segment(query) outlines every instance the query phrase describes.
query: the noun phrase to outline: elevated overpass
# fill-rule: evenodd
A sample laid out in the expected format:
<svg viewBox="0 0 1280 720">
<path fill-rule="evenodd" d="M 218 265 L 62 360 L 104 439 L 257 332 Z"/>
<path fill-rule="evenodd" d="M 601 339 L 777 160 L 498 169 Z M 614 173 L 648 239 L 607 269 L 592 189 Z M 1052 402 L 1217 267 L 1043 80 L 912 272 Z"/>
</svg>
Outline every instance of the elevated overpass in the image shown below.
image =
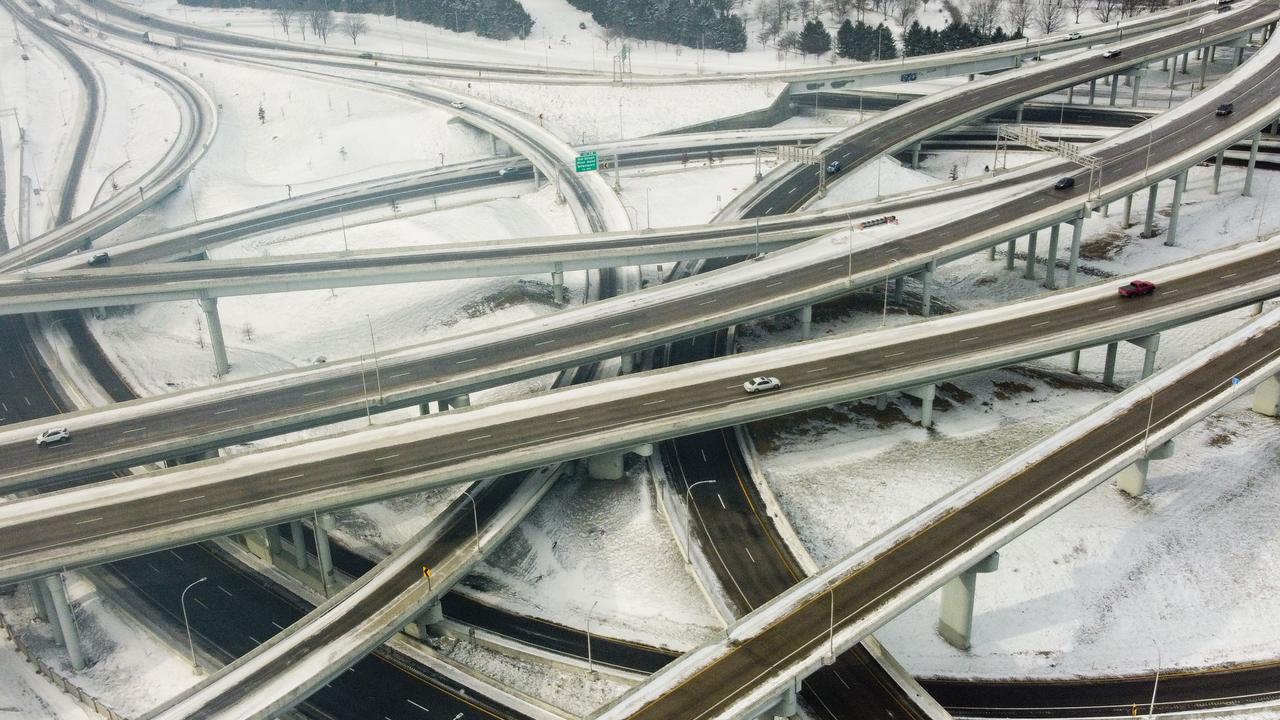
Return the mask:
<svg viewBox="0 0 1280 720">
<path fill-rule="evenodd" d="M 1054 293 L 1008 307 L 955 315 L 902 328 L 819 341 L 630 376 L 549 392 L 527 400 L 483 406 L 283 447 L 40 496 L 0 505 L 0 582 L 9 582 L 280 522 L 310 512 L 353 506 L 437 486 L 543 466 L 556 461 L 620 451 L 656 440 L 926 384 L 967 373 L 1140 336 L 1280 295 L 1280 241 L 1277 237 L 1148 273 L 1161 291 L 1138 301 L 1120 301 L 1110 284 Z M 742 378 L 765 373 L 782 378 L 783 390 L 761 396 L 744 394 Z M 819 246 L 813 252 L 832 258 L 830 250 Z"/>
</svg>

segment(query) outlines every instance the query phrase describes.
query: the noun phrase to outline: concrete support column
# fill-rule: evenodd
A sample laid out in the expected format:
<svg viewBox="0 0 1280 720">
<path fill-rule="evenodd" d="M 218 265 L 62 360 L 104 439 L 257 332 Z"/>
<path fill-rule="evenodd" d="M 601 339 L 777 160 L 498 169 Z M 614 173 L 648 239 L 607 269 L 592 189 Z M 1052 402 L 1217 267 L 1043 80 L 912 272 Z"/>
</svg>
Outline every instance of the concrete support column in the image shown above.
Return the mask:
<svg viewBox="0 0 1280 720">
<path fill-rule="evenodd" d="M 1093 105 L 1095 101 L 1096 93 L 1096 87 L 1097 79 L 1089 80 L 1089 87 L 1088 104 Z"/>
<path fill-rule="evenodd" d="M 988 248 L 988 260 L 994 262 L 996 259 L 996 247 L 997 246 L 993 245 Z"/>
<path fill-rule="evenodd" d="M 1243 189 L 1241 195 L 1247 197 L 1251 195 L 1251 190 L 1261 135 L 1260 131 L 1254 134 L 1251 144 L 1250 152 Z"/>
<path fill-rule="evenodd" d="M 905 277 L 900 276 L 894 279 L 893 294 L 893 301 L 896 306 L 901 306 L 903 300 L 903 296 L 905 283 Z"/>
<path fill-rule="evenodd" d="M 1252 409 L 1257 413 L 1271 417 L 1276 417 L 1280 401 L 1280 376 L 1273 376 L 1264 380 L 1256 386 L 1254 391 Z"/>
<path fill-rule="evenodd" d="M 587 458 L 587 468 L 589 476 L 594 479 L 605 480 L 617 480 L 622 478 L 624 473 L 623 452 L 617 451 Z"/>
<path fill-rule="evenodd" d="M 1071 352 L 1070 356 L 1069 367 L 1071 373 L 1076 374 L 1080 374 L 1080 361 L 1081 353 L 1078 349 Z"/>
<path fill-rule="evenodd" d="M 1207 51 L 1202 53 L 1201 58 L 1201 69 L 1199 83 L 1199 89 L 1203 90 L 1206 85 L 1207 69 L 1210 59 L 1211 52 Z M 1211 47 L 1207 50 L 1212 50 L 1212 45 Z"/>
<path fill-rule="evenodd" d="M 919 158 L 921 147 L 921 143 L 917 142 L 912 146 L 911 155 L 911 169 L 919 169 Z"/>
<path fill-rule="evenodd" d="M 1270 130 L 1270 134 L 1275 135 L 1280 135 L 1280 116 L 1272 123 Z"/>
<path fill-rule="evenodd" d="M 797 677 L 791 685 L 784 690 L 778 703 L 772 712 L 775 717 L 779 716 L 789 718 L 795 717 L 799 714 L 798 701 L 798 693 L 801 683 Z"/>
<path fill-rule="evenodd" d="M 999 553 L 993 553 L 943 586 L 941 610 L 937 630 L 939 635 L 951 645 L 962 650 L 970 649 L 977 574 L 994 572 L 999 566 Z"/>
<path fill-rule="evenodd" d="M 1176 245 L 1176 235 L 1182 197 L 1185 187 L 1188 174 L 1188 170 L 1184 170 L 1175 177 L 1175 183 L 1174 192 L 1168 226 L 1164 243 L 1167 247 Z"/>
<path fill-rule="evenodd" d="M 1169 59 L 1170 58 L 1166 57 L 1162 59 L 1162 64 L 1161 71 L 1169 71 Z"/>
<path fill-rule="evenodd" d="M 205 316 L 216 365 L 216 375 L 220 377 L 225 375 L 229 370 L 229 362 L 225 345 L 218 311 L 216 298 L 201 298 L 199 302 Z"/>
<path fill-rule="evenodd" d="M 923 317 L 931 317 L 931 286 L 933 277 L 936 271 L 936 260 L 931 260 L 927 264 L 925 269 L 920 273 L 921 291 L 921 311 Z"/>
<path fill-rule="evenodd" d="M 268 548 L 268 552 L 273 561 L 283 553 L 283 548 L 281 540 L 281 533 L 278 525 L 267 525 L 263 530 L 266 540 Z"/>
<path fill-rule="evenodd" d="M 1174 446 L 1173 441 L 1168 441 L 1151 451 L 1147 457 L 1140 459 L 1123 469 L 1114 476 L 1118 489 L 1133 497 L 1138 497 L 1143 494 L 1148 474 L 1150 460 L 1160 460 L 1172 457 Z"/>
<path fill-rule="evenodd" d="M 619 370 L 620 374 L 630 374 L 634 372 L 635 366 L 634 355 L 630 353 L 627 353 L 620 356 L 620 363 Z"/>
<path fill-rule="evenodd" d="M 933 408 L 936 391 L 936 386 L 931 384 L 921 386 L 904 390 L 903 393 L 920 399 L 922 403 L 921 408 L 921 426 L 927 429 L 932 426 Z"/>
<path fill-rule="evenodd" d="M 64 584 L 60 575 L 52 575 L 43 579 L 48 590 L 68 655 L 73 668 L 78 671 L 84 669 L 85 661 L 81 647 L 78 631 L 66 593 Z"/>
<path fill-rule="evenodd" d="M 1010 270 L 1014 269 L 1015 265 L 1016 242 L 1016 238 L 1013 238 L 1008 241 L 1006 257 L 1006 269 Z"/>
<path fill-rule="evenodd" d="M 1068 94 L 1066 102 L 1068 104 L 1073 104 L 1074 92 L 1074 85 L 1068 88 Z"/>
<path fill-rule="evenodd" d="M 1160 337 L 1159 332 L 1154 334 L 1135 339 L 1131 339 L 1130 342 L 1135 345 L 1144 349 L 1145 353 L 1142 375 L 1144 379 L 1154 373 Z"/>
<path fill-rule="evenodd" d="M 535 164 L 532 168 L 533 174 L 533 181 L 535 189 L 539 188 L 541 184 L 541 175 L 538 168 Z"/>
<path fill-rule="evenodd" d="M 1188 70 L 1189 52 L 1183 52 L 1181 60 L 1181 65 L 1180 74 L 1188 74 Z"/>
<path fill-rule="evenodd" d="M 317 555 L 320 566 L 320 573 L 326 596 L 329 594 L 328 589 L 333 573 L 332 555 L 328 537 L 328 532 L 334 529 L 335 525 L 332 515 L 328 513 L 324 513 L 317 516 L 314 530 Z"/>
<path fill-rule="evenodd" d="M 1051 227 L 1047 261 L 1047 266 L 1045 280 L 1045 287 L 1051 290 L 1056 288 L 1056 264 L 1059 245 L 1060 233 L 1060 225 L 1056 224 Z"/>
<path fill-rule="evenodd" d="M 447 404 L 452 409 L 469 407 L 470 403 L 469 398 L 469 394 L 462 394 L 448 399 L 442 402 Z"/>
<path fill-rule="evenodd" d="M 1103 383 L 1107 385 L 1113 384 L 1118 348 L 1118 343 L 1113 342 L 1106 345 L 1106 353 L 1104 365 Z"/>
<path fill-rule="evenodd" d="M 1177 62 L 1177 58 L 1178 57 L 1174 56 L 1173 61 L 1173 70 L 1169 70 L 1169 76 L 1168 87 L 1171 91 L 1175 87 L 1176 73 Z M 1167 70 L 1169 68 L 1163 68 Z"/>
<path fill-rule="evenodd" d="M 1118 74 L 1111 77 L 1109 100 L 1109 105 L 1114 106 L 1116 105 L 1119 83 L 1119 78 Z"/>
<path fill-rule="evenodd" d="M 1235 48 L 1235 51 L 1233 63 L 1233 67 L 1237 67 L 1241 65 L 1243 61 L 1244 53 L 1244 48 L 1243 46 Z"/>
<path fill-rule="evenodd" d="M 805 305 L 799 311 L 798 316 L 800 325 L 801 339 L 803 341 L 812 338 L 812 305 Z"/>
<path fill-rule="evenodd" d="M 304 532 L 304 526 L 300 520 L 295 520 L 290 522 L 291 540 L 293 547 L 294 561 L 296 566 L 300 569 L 306 569 L 308 564 Z"/>
<path fill-rule="evenodd" d="M 1215 156 L 1214 171 L 1212 185 L 1212 194 L 1218 195 L 1221 175 L 1225 156 L 1225 148 Z"/>
<path fill-rule="evenodd" d="M 1140 84 L 1144 72 L 1141 68 L 1132 75 L 1132 86 L 1131 107 L 1137 107 L 1139 98 Z"/>
<path fill-rule="evenodd" d="M 33 606 L 35 616 L 39 621 L 49 622 L 53 615 L 50 610 L 46 601 L 46 594 L 40 580 L 26 582 Z"/>
<path fill-rule="evenodd" d="M 1144 230 L 1139 234 L 1144 238 L 1152 238 L 1155 234 L 1154 220 L 1158 188 L 1158 183 L 1153 183 L 1149 188 L 1148 199 L 1144 223 Z"/>
<path fill-rule="evenodd" d="M 427 607 L 404 628 L 405 632 L 411 636 L 425 642 L 433 637 L 442 634 L 439 632 L 434 632 L 433 629 L 443 623 L 444 617 L 441 603 L 437 601 Z"/>
<path fill-rule="evenodd" d="M 1037 245 L 1037 232 L 1034 231 L 1029 234 L 1024 274 L 1024 279 L 1035 280 L 1035 264 Z"/>
<path fill-rule="evenodd" d="M 558 305 L 563 305 L 565 301 L 564 272 L 558 270 L 551 273 L 553 289 L 553 300 Z"/>
<path fill-rule="evenodd" d="M 1023 120 L 1023 116 L 1024 104 L 1020 102 L 1015 105 L 1015 124 L 1021 124 Z"/>
<path fill-rule="evenodd" d="M 1072 220 L 1072 238 L 1068 263 L 1068 274 L 1067 285 L 1070 287 L 1075 285 L 1077 275 L 1082 238 L 1084 221 L 1082 217 L 1078 217 Z"/>
<path fill-rule="evenodd" d="M 1122 229 L 1126 229 L 1132 226 L 1131 218 L 1133 199 L 1133 193 L 1126 195 L 1124 205 L 1124 213 L 1121 225 Z"/>
</svg>

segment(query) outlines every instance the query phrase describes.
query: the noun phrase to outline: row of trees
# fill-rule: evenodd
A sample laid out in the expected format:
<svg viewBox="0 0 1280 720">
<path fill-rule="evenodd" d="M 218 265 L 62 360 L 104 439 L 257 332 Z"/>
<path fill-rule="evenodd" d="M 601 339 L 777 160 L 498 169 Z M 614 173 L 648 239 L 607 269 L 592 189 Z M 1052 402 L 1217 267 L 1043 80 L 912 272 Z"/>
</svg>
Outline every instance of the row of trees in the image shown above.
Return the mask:
<svg viewBox="0 0 1280 720">
<path fill-rule="evenodd" d="M 922 27 L 918 22 L 914 22 L 904 35 L 903 42 L 904 53 L 908 56 L 916 56 L 962 49 L 1020 39 L 1024 37 L 1020 32 L 1009 35 L 999 26 L 989 33 L 981 31 L 965 22 L 957 24 L 949 24 L 941 31 L 927 27 Z"/>
<path fill-rule="evenodd" d="M 1103 23 L 1162 8 L 1167 5 L 1167 0 L 970 0 L 964 14 L 966 23 L 981 33 L 992 34 L 1002 19 L 1014 34 L 1023 34 L 1028 28 L 1034 27 L 1046 35 L 1066 28 L 1068 15 L 1078 24 L 1085 9 L 1092 9 L 1096 18 Z"/>
<path fill-rule="evenodd" d="M 419 21 L 461 32 L 471 31 L 481 36 L 499 39 L 524 38 L 532 32 L 534 21 L 518 0 L 345 0 L 340 4 L 343 12 L 388 15 L 396 14 L 402 19 Z M 332 32 L 351 38 L 354 44 L 367 30 L 367 21 L 357 15 L 349 15 L 339 20 L 334 12 L 336 3 L 329 0 L 179 0 L 181 4 L 212 7 L 249 7 L 272 10 L 275 20 L 288 37 L 297 32 L 304 41 L 309 35 L 326 42 Z"/>
<path fill-rule="evenodd" d="M 883 59 L 890 59 L 898 57 L 897 46 L 892 31 L 882 23 L 873 28 L 861 20 L 854 23 L 846 18 L 839 28 L 836 35 L 836 44 L 837 54 L 841 57 L 864 61 Z"/>
<path fill-rule="evenodd" d="M 742 18 L 731 12 L 738 0 L 568 0 L 572 6 L 591 13 L 594 20 L 601 25 L 641 40 L 654 40 L 674 43 L 692 47 L 702 47 L 741 53 L 746 47 L 746 29 Z"/>
</svg>

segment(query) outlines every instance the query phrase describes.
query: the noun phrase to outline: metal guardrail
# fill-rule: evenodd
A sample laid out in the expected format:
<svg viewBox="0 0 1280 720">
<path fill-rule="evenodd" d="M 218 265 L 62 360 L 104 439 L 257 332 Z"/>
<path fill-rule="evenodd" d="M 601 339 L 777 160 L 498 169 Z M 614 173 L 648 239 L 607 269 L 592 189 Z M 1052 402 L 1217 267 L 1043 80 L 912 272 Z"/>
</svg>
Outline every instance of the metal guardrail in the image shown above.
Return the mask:
<svg viewBox="0 0 1280 720">
<path fill-rule="evenodd" d="M 109 707 L 97 697 L 75 684 L 57 670 L 47 664 L 28 648 L 19 635 L 8 622 L 4 615 L 0 612 L 0 625 L 18 650 L 27 661 L 34 666 L 37 672 L 45 677 L 57 688 L 100 716 L 109 720 L 130 720 L 127 716 L 121 715 Z"/>
</svg>

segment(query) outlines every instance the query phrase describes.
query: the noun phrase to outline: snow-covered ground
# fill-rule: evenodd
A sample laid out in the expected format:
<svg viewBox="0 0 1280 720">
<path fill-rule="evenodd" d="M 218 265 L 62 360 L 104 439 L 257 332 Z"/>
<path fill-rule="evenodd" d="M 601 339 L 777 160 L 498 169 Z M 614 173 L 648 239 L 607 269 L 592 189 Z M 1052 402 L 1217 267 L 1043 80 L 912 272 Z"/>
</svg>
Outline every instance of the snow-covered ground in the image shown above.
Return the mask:
<svg viewBox="0 0 1280 720">
<path fill-rule="evenodd" d="M 95 720 L 98 716 L 55 688 L 46 678 L 38 673 L 33 665 L 27 662 L 8 638 L 2 638 L 0 642 L 0 675 L 4 680 L 0 685 L 0 705 L 6 713 L 13 713 L 14 718 L 57 718 L 61 720 Z"/>
<path fill-rule="evenodd" d="M 201 678 L 193 672 L 189 660 L 144 630 L 140 630 L 134 620 L 101 598 L 93 584 L 77 573 L 67 573 L 67 588 L 88 666 L 82 671 L 73 671 L 64 650 L 54 645 L 50 623 L 36 620 L 28 592 L 29 584 L 20 584 L 12 595 L 0 596 L 0 609 L 31 650 L 85 691 L 99 698 L 110 708 L 127 717 L 138 717 L 161 702 L 193 685 Z M 65 706 L 43 688 L 37 689 L 33 680 L 26 689 L 21 682 L 10 682 L 23 677 L 22 672 L 11 676 L 6 672 L 0 686 L 0 699 L 7 692 L 16 692 L 15 700 L 25 705 L 38 704 L 37 695 L 58 711 L 51 714 L 37 713 L 21 717 L 79 718 L 72 708 L 79 707 L 67 697 Z M 15 649 L 6 643 L 0 650 L 0 668 L 22 663 Z"/>
<path fill-rule="evenodd" d="M 936 636 L 937 598 L 932 597 L 885 627 L 878 636 L 913 674 L 944 676 L 1055 677 L 1133 672 L 1156 666 L 1147 637 L 1160 641 L 1165 667 L 1196 667 L 1273 657 L 1280 640 L 1280 625 L 1263 619 L 1280 574 L 1270 528 L 1280 497 L 1270 480 L 1278 470 L 1276 420 L 1254 415 L 1245 403 L 1237 403 L 1178 439 L 1175 458 L 1153 464 L 1147 495 L 1136 501 L 1105 485 L 1002 550 L 1001 571 L 980 578 L 973 651 L 961 654 Z M 1068 373 L 1068 357 L 1052 357 L 1026 366 L 965 376 L 940 386 L 933 430 L 918 428 L 918 402 L 901 396 L 880 412 L 869 402 L 841 405 L 752 425 L 768 479 L 801 539 L 821 564 L 833 561 L 930 502 L 1105 401 L 1112 392 L 1098 385 L 1103 349 L 1084 351 L 1081 377 Z M 1209 194 L 1212 168 L 1193 168 L 1181 215 L 1178 247 L 1164 247 L 1162 237 L 1139 239 L 1140 226 L 1120 231 L 1121 203 L 1113 204 L 1110 218 L 1092 217 L 1085 226 L 1085 282 L 1100 274 L 1122 276 L 1280 230 L 1274 173 L 1259 172 L 1252 198 L 1240 197 L 1243 169 L 1225 168 L 1219 196 Z M 990 307 L 1045 291 L 1035 282 L 1022 278 L 1023 258 L 1012 272 L 1004 269 L 1003 250 L 994 264 L 982 253 L 939 268 L 936 296 L 961 310 Z M 1162 333 L 1158 366 L 1168 366 L 1241 325 L 1250 315 L 1245 309 Z M 847 303 L 815 309 L 815 333 L 872 329 L 881 323 L 881 295 L 878 287 Z M 748 349 L 794 340 L 795 327 L 776 317 L 745 326 L 742 338 Z M 1122 343 L 1116 380 L 1125 385 L 1141 373 L 1142 352 Z M 946 162 L 930 164 L 941 175 L 953 164 L 981 167 L 988 157 L 948 153 Z M 927 181 L 923 173 L 889 164 L 896 189 Z M 890 307 L 888 325 L 914 321 Z M 1040 233 L 1039 251 L 1043 255 L 1048 233 Z M 834 513 L 831 498 L 847 498 Z"/>
</svg>

